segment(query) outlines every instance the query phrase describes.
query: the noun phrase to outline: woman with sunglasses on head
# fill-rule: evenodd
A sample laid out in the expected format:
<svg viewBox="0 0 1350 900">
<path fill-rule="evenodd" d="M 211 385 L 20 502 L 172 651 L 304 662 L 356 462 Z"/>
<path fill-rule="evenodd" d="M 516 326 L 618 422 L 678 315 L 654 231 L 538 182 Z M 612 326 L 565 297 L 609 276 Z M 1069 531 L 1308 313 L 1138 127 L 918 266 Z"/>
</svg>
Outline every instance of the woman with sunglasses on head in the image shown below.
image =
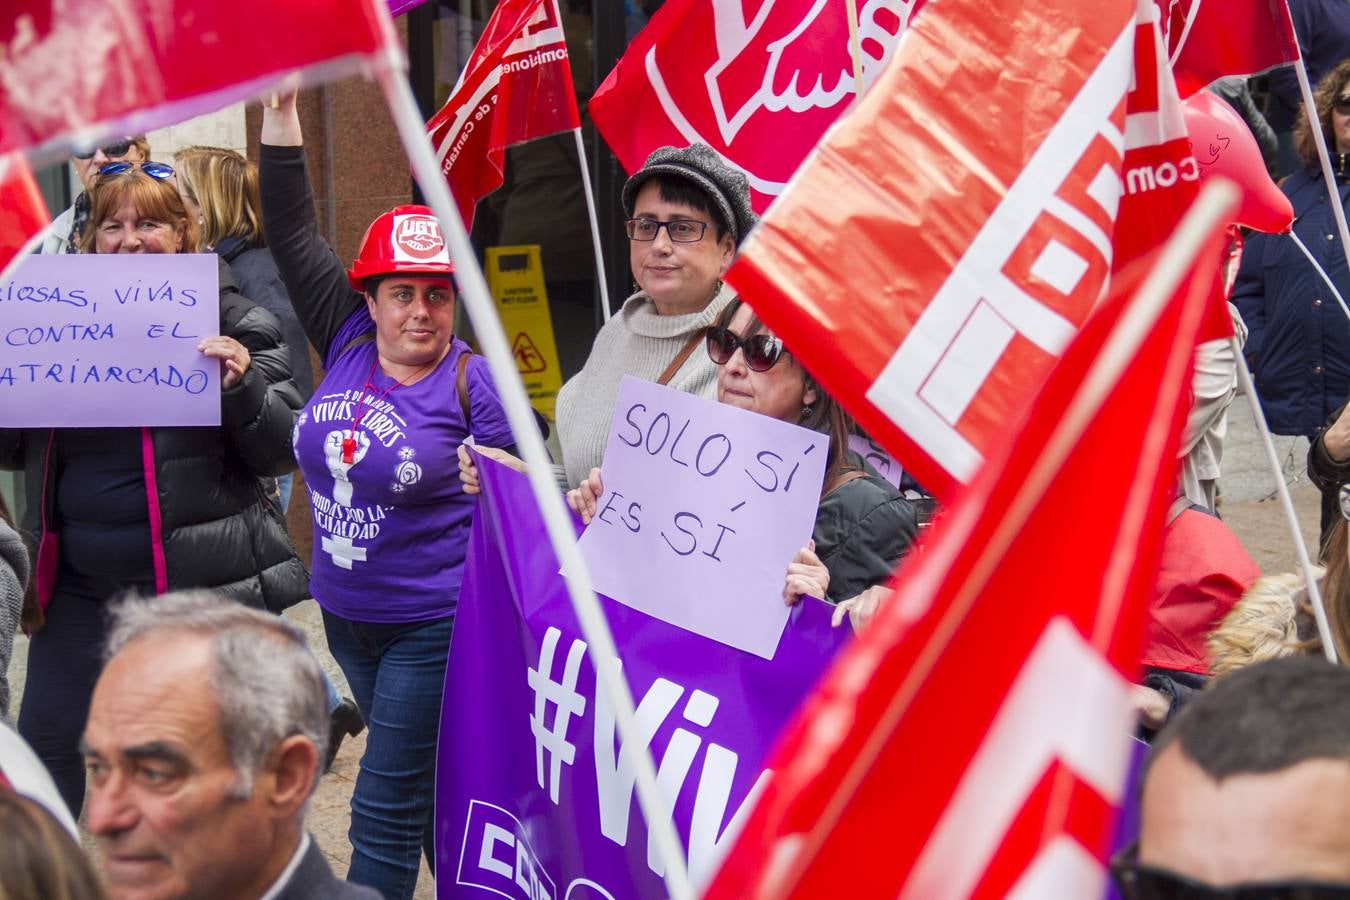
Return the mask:
<svg viewBox="0 0 1350 900">
<path fill-rule="evenodd" d="M 1334 410 L 1345 402 L 1350 389 L 1350 321 L 1315 268 L 1288 234 L 1253 233 L 1247 239 L 1231 297 L 1249 330 L 1244 348 L 1268 424 L 1276 434 L 1313 437 Z M 1295 142 L 1304 165 L 1283 181 L 1280 189 L 1288 196 L 1296 217 L 1292 230 L 1345 297 L 1350 297 L 1350 275 L 1316 152 L 1316 136 L 1302 115 L 1295 130 Z M 1322 78 L 1314 97 L 1316 118 L 1329 151 L 1336 182 L 1336 195 L 1332 200 L 1345 208 L 1350 204 L 1350 60 L 1343 61 Z M 1338 517 L 1335 492 L 1324 492 L 1321 513 L 1323 540 Z"/>
<path fill-rule="evenodd" d="M 706 335 L 706 355 L 717 367 L 716 389 L 719 402 L 828 434 L 829 454 L 811 545 L 800 550 L 788 567 L 783 598 L 791 604 L 805 594 L 841 603 L 888 579 L 912 543 L 917 529 L 914 510 L 891 484 L 865 468 L 860 458 L 848 448 L 849 419 L 841 407 L 827 394 L 778 337 L 771 334 L 742 300 L 732 299 L 721 312 Z M 603 487 L 598 467 L 567 498 L 586 523 L 595 515 Z"/>
<path fill-rule="evenodd" d="M 260 176 L 265 234 L 285 286 L 327 372 L 295 428 L 295 450 L 313 504 L 315 539 L 311 592 L 322 608 L 329 648 L 343 669 L 369 730 L 351 803 L 351 864 L 347 880 L 377 888 L 386 898 L 412 897 L 423 850 L 434 873 L 434 773 L 446 663 L 474 505 L 457 478 L 456 449 L 469 437 L 514 451 L 514 442 L 486 363 L 453 334 L 455 299 L 452 268 L 439 225 L 426 206 L 400 206 L 375 218 L 349 271 L 343 266 L 318 229 L 294 94 L 263 110 Z"/>
<path fill-rule="evenodd" d="M 135 163 L 150 160 L 150 144 L 143 134 L 76 152 L 72 157 L 71 164 L 83 188 L 70 207 L 57 216 L 48 230 L 38 252 L 49 255 L 80 253 L 80 245 L 89 217 L 89 193 L 100 169 L 111 162 L 123 161 Z"/>
<path fill-rule="evenodd" d="M 290 362 L 276 318 L 240 295 L 223 261 L 219 265 L 219 335 L 204 338 L 196 349 L 221 365 L 220 427 L 0 429 L 0 466 L 24 469 L 27 502 L 24 528 L 38 559 L 35 588 L 46 622 L 32 637 L 18 727 L 50 770 L 73 814 L 78 816 L 84 798 L 84 765 L 78 744 L 102 658 L 107 600 L 126 593 L 153 594 L 184 588 L 212 588 L 245 604 L 278 612 L 307 597 L 307 572 L 290 544 L 278 511 L 261 489 L 261 480 L 286 472 L 294 465 L 289 435 L 300 400 L 290 376 Z M 117 162 L 103 166 L 90 191 L 90 220 L 82 242 L 82 253 L 171 254 L 197 252 L 197 231 L 173 183 L 173 169 L 166 164 Z M 146 281 L 154 275 L 154 264 L 146 260 Z"/>
<path fill-rule="evenodd" d="M 601 462 L 620 382 L 626 374 L 694 394 L 712 397 L 717 370 L 705 354 L 698 351 L 707 329 L 735 294 L 721 282 L 737 247 L 758 220 L 751 207 L 746 175 L 727 166 L 707 144 L 684 147 L 665 146 L 652 152 L 642 169 L 629 178 L 621 191 L 630 251 L 630 267 L 638 289 L 597 335 L 583 369 L 564 384 L 557 397 L 557 431 L 562 456 L 559 477 L 564 486 L 578 485 Z M 459 468 L 467 491 L 478 492 L 478 476 L 471 454 L 462 449 Z M 479 450 L 514 467 L 523 469 L 523 463 L 479 444 Z"/>
</svg>

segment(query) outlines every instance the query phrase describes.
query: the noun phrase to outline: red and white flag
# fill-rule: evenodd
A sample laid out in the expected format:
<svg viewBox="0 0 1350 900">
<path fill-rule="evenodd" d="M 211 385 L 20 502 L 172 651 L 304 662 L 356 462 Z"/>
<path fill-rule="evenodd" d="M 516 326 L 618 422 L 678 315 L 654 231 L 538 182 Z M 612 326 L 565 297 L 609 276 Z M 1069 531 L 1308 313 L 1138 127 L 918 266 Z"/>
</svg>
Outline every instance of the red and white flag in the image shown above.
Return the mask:
<svg viewBox="0 0 1350 900">
<path fill-rule="evenodd" d="M 0 18 L 0 154 L 34 146 L 42 158 L 63 154 L 71 141 L 91 144 L 108 137 L 143 132 L 251 98 L 290 72 L 303 69 L 320 79 L 403 64 L 384 0 L 199 0 L 169 4 L 158 0 L 6 0 L 6 15 Z"/>
<path fill-rule="evenodd" d="M 596 91 L 588 107 L 591 119 L 626 171 L 635 172 L 656 147 L 704 142 L 748 176 L 755 210 L 763 212 L 825 132 L 856 97 L 854 70 L 844 3 L 819 0 L 668 0 L 629 46 L 621 60 Z M 859 34 L 864 85 L 872 83 L 893 55 L 898 39 L 925 0 L 858 0 Z"/>
<path fill-rule="evenodd" d="M 4 274 L 15 257 L 27 252 L 50 221 L 50 215 L 24 156 L 18 152 L 0 156 L 0 279 Z"/>
<path fill-rule="evenodd" d="M 1153 0 L 1131 4 L 1034 0 L 1012 5 L 946 0 L 918 16 L 875 88 L 828 134 L 748 241 L 727 279 L 849 410 L 926 487 L 944 501 L 972 477 L 992 448 L 1000 445 L 1062 349 L 1100 298 L 1112 271 L 1158 245 L 1194 193 L 1198 176 L 1175 93 L 1159 50 Z"/>
<path fill-rule="evenodd" d="M 1300 54 L 1287 0 L 1155 0 L 1163 13 L 1163 28 L 1169 59 L 1181 96 L 1187 97 L 1219 78 L 1231 75 L 1250 75 L 1298 59 Z"/>
<path fill-rule="evenodd" d="M 1184 239 L 1126 273 L 1068 348 L 1032 405 L 1023 430 L 1006 435 L 997 454 L 930 533 L 923 551 L 901 567 L 892 597 L 832 668 L 771 756 L 767 768 L 774 773 L 706 896 L 707 900 L 842 896 L 945 900 L 973 897 L 1101 897 L 1106 872 L 1102 863 L 1122 796 L 1133 716 L 1130 701 L 1188 398 L 1192 351 L 1217 259 L 1204 244 L 1220 232 L 1225 212 L 1209 204 L 1208 216 L 1183 224 Z"/>
<path fill-rule="evenodd" d="M 564 35 L 555 0 L 503 0 L 497 6 L 448 102 L 427 124 L 431 141 L 466 227 L 478 200 L 502 184 L 505 147 L 578 127 L 580 123 Z"/>
</svg>

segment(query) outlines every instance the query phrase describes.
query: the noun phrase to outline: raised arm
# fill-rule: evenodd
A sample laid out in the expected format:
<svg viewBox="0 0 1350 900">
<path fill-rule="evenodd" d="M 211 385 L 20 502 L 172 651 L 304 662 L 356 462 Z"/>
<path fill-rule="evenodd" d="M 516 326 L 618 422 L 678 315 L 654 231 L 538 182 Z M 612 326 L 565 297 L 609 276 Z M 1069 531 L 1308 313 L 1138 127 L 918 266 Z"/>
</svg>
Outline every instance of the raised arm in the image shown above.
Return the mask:
<svg viewBox="0 0 1350 900">
<path fill-rule="evenodd" d="M 330 347 L 341 326 L 364 304 L 362 295 L 350 287 L 342 263 L 319 231 L 294 94 L 282 95 L 277 108 L 264 104 L 259 167 L 265 237 L 302 327 L 326 364 L 330 363 Z"/>
</svg>

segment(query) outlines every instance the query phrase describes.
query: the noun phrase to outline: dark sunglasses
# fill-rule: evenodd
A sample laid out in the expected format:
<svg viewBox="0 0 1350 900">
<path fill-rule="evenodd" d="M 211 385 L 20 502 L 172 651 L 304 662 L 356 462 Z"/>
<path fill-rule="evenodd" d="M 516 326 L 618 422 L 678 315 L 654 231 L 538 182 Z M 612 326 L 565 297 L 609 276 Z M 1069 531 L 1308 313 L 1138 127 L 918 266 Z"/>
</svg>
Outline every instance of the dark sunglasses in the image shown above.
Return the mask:
<svg viewBox="0 0 1350 900">
<path fill-rule="evenodd" d="M 1345 115 L 1350 115 L 1350 95 L 1343 95 L 1334 100 L 1333 105 L 1333 109 L 1338 113 Z"/>
<path fill-rule="evenodd" d="M 126 155 L 134 144 L 132 140 L 123 140 L 117 142 L 97 147 L 77 151 L 73 154 L 77 159 L 86 160 L 92 158 L 100 148 L 107 157 L 116 157 Z"/>
<path fill-rule="evenodd" d="M 151 161 L 143 162 L 116 161 L 103 165 L 98 172 L 99 177 L 123 174 L 137 168 L 141 169 L 145 174 L 157 180 L 161 181 L 174 177 L 175 171 L 171 166 L 165 163 Z"/>
<path fill-rule="evenodd" d="M 717 327 L 709 330 L 706 338 L 708 355 L 718 366 L 727 364 L 738 348 L 742 350 L 746 365 L 753 371 L 764 372 L 773 367 L 785 352 L 781 339 L 767 334 L 758 334 L 742 338 L 726 327 Z"/>
<path fill-rule="evenodd" d="M 1214 886 L 1166 870 L 1140 864 L 1137 858 L 1137 847 L 1132 846 L 1113 858 L 1110 865 L 1112 876 L 1124 900 L 1349 900 L 1350 885 L 1304 881 L 1248 882 L 1225 887 Z"/>
</svg>

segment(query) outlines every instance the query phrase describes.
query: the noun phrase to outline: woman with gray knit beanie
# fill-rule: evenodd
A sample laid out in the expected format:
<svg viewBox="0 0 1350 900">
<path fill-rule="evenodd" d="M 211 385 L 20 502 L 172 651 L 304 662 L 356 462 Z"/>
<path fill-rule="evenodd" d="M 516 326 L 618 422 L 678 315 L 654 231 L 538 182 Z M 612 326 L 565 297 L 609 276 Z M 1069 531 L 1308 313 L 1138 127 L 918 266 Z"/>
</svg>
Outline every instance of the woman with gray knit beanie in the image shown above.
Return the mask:
<svg viewBox="0 0 1350 900">
<path fill-rule="evenodd" d="M 557 431 L 562 453 L 563 488 L 578 485 L 601 461 L 621 378 L 630 375 L 708 398 L 715 397 L 717 368 L 700 348 L 706 331 L 735 294 L 721 282 L 739 245 L 756 222 L 744 173 L 730 167 L 706 144 L 696 144 L 681 148 L 669 146 L 652 151 L 643 168 L 628 179 L 622 193 L 630 251 L 630 265 L 637 289 L 613 318 L 600 329 L 583 369 L 564 384 L 557 398 Z M 463 447 L 459 450 L 461 474 L 467 492 L 477 492 L 477 472 L 471 457 Z M 521 461 L 487 447 L 476 449 L 520 469 Z"/>
<path fill-rule="evenodd" d="M 0 497 L 0 719 L 8 720 L 11 694 L 7 674 L 12 652 L 12 641 L 20 620 L 25 589 L 29 574 L 29 561 L 28 552 L 22 539 L 12 526 L 9 511 Z"/>
</svg>

